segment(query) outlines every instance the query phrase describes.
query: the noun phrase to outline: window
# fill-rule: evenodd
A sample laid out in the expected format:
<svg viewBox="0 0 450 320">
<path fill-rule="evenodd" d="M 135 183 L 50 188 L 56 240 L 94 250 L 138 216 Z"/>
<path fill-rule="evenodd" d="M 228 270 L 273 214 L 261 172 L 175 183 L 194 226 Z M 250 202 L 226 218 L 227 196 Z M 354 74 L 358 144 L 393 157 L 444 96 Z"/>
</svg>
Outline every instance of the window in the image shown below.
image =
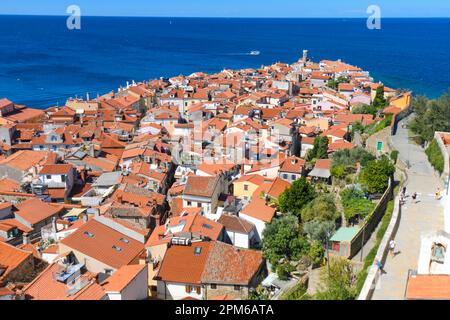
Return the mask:
<svg viewBox="0 0 450 320">
<path fill-rule="evenodd" d="M 202 207 L 202 204 L 201 203 L 197 203 L 197 207 L 200 208 Z"/>
<path fill-rule="evenodd" d="M 113 271 L 112 269 L 105 269 L 104 272 L 105 274 L 112 275 Z"/>
<path fill-rule="evenodd" d="M 234 290 L 236 291 L 238 291 L 242 288 L 238 285 L 234 285 Z"/>
<path fill-rule="evenodd" d="M 288 177 L 288 175 L 287 174 L 283 174 L 283 179 L 287 179 Z"/>
<path fill-rule="evenodd" d="M 49 180 L 51 180 L 51 175 L 46 175 L 46 179 Z"/>
<path fill-rule="evenodd" d="M 120 252 L 122 251 L 122 248 L 115 245 L 113 245 L 112 248 L 117 251 Z"/>
<path fill-rule="evenodd" d="M 215 284 L 211 284 L 210 287 L 212 289 L 217 289 L 217 285 Z"/>
<path fill-rule="evenodd" d="M 66 176 L 65 175 L 61 175 L 61 181 L 64 182 L 66 181 Z"/>
<path fill-rule="evenodd" d="M 186 293 L 191 293 L 192 289 L 193 288 L 189 285 L 186 285 L 185 288 Z"/>
<path fill-rule="evenodd" d="M 296 180 L 296 175 L 291 175 L 291 179 L 294 180 Z"/>
<path fill-rule="evenodd" d="M 248 187 L 250 187 L 248 185 L 244 184 L 244 191 L 248 191 Z"/>
<path fill-rule="evenodd" d="M 196 287 L 196 292 L 199 296 L 201 293 L 201 287 Z"/>
<path fill-rule="evenodd" d="M 191 206 L 192 204 L 192 202 L 191 201 L 187 201 L 187 206 Z"/>
</svg>

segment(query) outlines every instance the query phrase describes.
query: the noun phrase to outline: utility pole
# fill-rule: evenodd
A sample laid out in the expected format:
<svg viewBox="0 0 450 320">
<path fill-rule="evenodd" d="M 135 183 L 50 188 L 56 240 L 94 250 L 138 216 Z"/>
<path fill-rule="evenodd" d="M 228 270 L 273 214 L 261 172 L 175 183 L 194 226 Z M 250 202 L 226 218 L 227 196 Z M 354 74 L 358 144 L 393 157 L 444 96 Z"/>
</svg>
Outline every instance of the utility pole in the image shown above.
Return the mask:
<svg viewBox="0 0 450 320">
<path fill-rule="evenodd" d="M 362 232 L 361 247 L 361 251 L 360 260 L 362 263 L 363 259 L 363 251 L 364 243 L 365 231 L 365 227 L 364 225 Z"/>
<path fill-rule="evenodd" d="M 330 268 L 329 251 L 329 244 L 330 234 L 331 236 L 330 232 L 327 232 L 326 243 L 327 262 L 327 266 L 328 276 L 330 279 Z"/>
</svg>

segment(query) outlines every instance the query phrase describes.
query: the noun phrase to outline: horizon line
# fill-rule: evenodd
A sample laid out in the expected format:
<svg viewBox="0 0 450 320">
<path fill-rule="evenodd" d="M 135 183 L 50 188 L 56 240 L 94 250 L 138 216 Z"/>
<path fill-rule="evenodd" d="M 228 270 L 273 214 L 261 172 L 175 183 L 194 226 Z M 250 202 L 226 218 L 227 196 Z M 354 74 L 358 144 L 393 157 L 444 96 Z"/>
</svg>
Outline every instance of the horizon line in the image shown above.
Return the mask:
<svg viewBox="0 0 450 320">
<path fill-rule="evenodd" d="M 175 16 L 163 15 L 159 16 L 157 15 L 153 16 L 147 15 L 149 16 L 141 15 L 143 16 L 135 15 L 97 15 L 81 14 L 82 17 L 113 18 L 180 18 L 184 18 L 223 19 L 367 19 L 369 16 L 347 17 L 349 16 L 331 17 L 316 16 L 304 17 L 290 17 L 268 16 Z M 67 17 L 71 14 L 20 14 L 0 13 L 0 16 L 22 16 L 45 17 Z M 388 16 L 381 19 L 450 19 L 450 16 L 432 16 L 428 17 L 424 16 L 413 16 L 409 17 L 395 16 Z"/>
</svg>

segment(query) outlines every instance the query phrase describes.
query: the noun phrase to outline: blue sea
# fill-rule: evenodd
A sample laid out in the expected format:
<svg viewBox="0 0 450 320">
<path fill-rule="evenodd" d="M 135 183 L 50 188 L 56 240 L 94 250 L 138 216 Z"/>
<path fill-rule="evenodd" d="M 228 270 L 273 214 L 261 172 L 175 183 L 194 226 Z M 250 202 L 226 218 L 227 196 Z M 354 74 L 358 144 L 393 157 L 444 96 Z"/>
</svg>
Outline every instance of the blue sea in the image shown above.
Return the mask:
<svg viewBox="0 0 450 320">
<path fill-rule="evenodd" d="M 17 103 L 39 108 L 45 108 L 56 105 L 63 105 L 67 98 L 84 95 L 88 92 L 93 96 L 106 93 L 132 80 L 138 81 L 203 71 L 211 73 L 220 71 L 224 68 L 258 67 L 280 61 L 290 63 L 298 61 L 303 49 L 308 49 L 312 60 L 329 59 L 340 59 L 370 71 L 376 80 L 380 80 L 390 87 L 412 89 L 415 93 L 435 97 L 447 91 L 450 86 L 450 19 L 383 19 L 381 30 L 367 30 L 365 19 L 251 19 L 201 18 L 144 18 L 82 17 L 80 30 L 69 30 L 66 26 L 66 17 L 34 16 L 0 16 L 0 97 L 6 97 Z M 248 55 L 252 51 L 260 51 L 260 55 Z"/>
</svg>

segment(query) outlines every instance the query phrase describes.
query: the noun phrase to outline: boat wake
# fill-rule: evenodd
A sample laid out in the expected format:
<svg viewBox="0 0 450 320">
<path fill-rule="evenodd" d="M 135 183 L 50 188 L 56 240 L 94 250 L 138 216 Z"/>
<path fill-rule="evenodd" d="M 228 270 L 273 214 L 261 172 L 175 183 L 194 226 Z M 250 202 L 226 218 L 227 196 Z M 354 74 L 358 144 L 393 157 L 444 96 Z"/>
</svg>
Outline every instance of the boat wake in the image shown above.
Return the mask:
<svg viewBox="0 0 450 320">
<path fill-rule="evenodd" d="M 260 55 L 260 51 L 254 50 L 256 51 L 252 51 L 243 53 L 231 53 L 225 55 L 238 56 L 256 56 Z"/>
</svg>

